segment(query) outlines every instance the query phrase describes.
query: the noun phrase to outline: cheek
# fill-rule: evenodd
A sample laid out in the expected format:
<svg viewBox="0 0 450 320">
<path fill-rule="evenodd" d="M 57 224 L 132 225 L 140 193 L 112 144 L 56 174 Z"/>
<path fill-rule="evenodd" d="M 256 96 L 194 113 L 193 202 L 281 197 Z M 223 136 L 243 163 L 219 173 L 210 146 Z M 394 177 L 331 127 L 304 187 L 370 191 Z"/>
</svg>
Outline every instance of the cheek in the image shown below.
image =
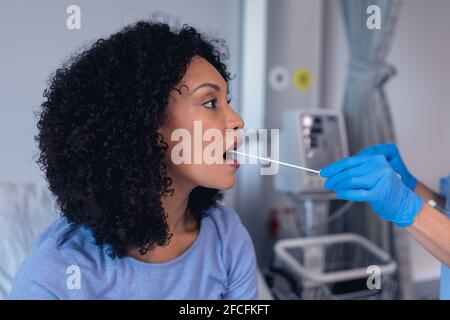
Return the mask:
<svg viewBox="0 0 450 320">
<path fill-rule="evenodd" d="M 211 139 L 215 140 L 218 139 L 218 145 L 212 143 L 212 140 L 205 141 L 202 134 L 198 137 L 194 137 L 196 132 L 193 127 L 184 128 L 189 134 L 186 140 L 190 140 L 190 144 L 183 144 L 180 140 L 176 141 L 170 141 L 170 136 L 167 137 L 167 142 L 169 146 L 166 156 L 166 163 L 173 175 L 172 179 L 182 179 L 189 182 L 195 186 L 201 186 L 223 190 L 231 188 L 234 184 L 236 179 L 236 169 L 226 164 L 217 163 L 223 161 L 223 155 L 225 144 L 225 136 L 223 135 L 219 138 L 215 136 Z M 220 131 L 226 131 L 219 124 L 211 121 L 203 121 L 201 133 L 205 132 L 209 128 L 213 128 Z M 182 164 L 175 164 L 182 162 L 178 160 L 174 162 L 172 157 L 183 158 L 187 161 Z M 202 162 L 207 162 L 200 164 L 193 164 L 194 159 L 200 157 Z M 217 164 L 207 164 L 215 161 Z M 183 157 L 186 152 L 186 158 Z M 208 146 L 213 149 L 211 151 Z M 172 152 L 175 146 L 174 152 Z"/>
</svg>

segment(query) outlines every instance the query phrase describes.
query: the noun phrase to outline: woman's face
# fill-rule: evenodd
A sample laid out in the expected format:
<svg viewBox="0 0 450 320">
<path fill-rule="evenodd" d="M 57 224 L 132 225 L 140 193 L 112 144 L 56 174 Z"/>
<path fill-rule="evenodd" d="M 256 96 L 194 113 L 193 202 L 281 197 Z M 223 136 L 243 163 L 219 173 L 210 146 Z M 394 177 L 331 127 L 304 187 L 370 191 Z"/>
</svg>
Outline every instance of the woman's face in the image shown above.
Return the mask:
<svg viewBox="0 0 450 320">
<path fill-rule="evenodd" d="M 233 111 L 227 100 L 227 83 L 215 67 L 202 57 L 196 56 L 192 60 L 182 80 L 170 94 L 168 106 L 168 116 L 160 130 L 169 146 L 166 155 L 166 162 L 168 174 L 173 180 L 174 186 L 184 186 L 191 188 L 198 186 L 220 189 L 227 189 L 233 186 L 238 166 L 223 159 L 224 152 L 240 144 L 240 140 L 237 129 L 243 128 L 244 124 L 242 119 Z M 185 160 L 180 162 L 180 157 Z"/>
</svg>

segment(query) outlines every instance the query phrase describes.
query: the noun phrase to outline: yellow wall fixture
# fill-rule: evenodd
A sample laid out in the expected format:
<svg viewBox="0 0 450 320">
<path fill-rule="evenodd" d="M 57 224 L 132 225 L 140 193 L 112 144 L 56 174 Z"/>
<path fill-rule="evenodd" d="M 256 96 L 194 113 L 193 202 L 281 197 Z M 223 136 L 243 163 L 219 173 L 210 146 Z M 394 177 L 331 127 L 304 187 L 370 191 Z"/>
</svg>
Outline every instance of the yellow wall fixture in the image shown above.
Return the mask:
<svg viewBox="0 0 450 320">
<path fill-rule="evenodd" d="M 299 68 L 294 74 L 293 80 L 294 82 L 294 86 L 299 90 L 304 91 L 308 91 L 311 87 L 313 80 L 312 74 L 311 73 L 309 69 L 305 68 Z"/>
</svg>

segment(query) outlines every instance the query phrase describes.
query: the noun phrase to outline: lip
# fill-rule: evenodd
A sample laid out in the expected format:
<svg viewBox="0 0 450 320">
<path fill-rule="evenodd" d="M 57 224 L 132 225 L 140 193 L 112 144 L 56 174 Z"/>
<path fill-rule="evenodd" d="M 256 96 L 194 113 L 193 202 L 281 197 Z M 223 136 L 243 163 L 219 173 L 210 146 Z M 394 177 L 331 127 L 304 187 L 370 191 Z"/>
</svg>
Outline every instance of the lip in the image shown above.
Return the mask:
<svg viewBox="0 0 450 320">
<path fill-rule="evenodd" d="M 237 160 L 233 160 L 233 163 L 226 164 L 237 169 L 241 166 L 240 165 L 238 161 Z"/>
<path fill-rule="evenodd" d="M 234 137 L 234 139 L 233 144 L 228 147 L 226 147 L 226 150 L 230 150 L 231 149 L 236 150 L 241 146 L 243 142 L 241 137 L 238 136 Z"/>
<path fill-rule="evenodd" d="M 237 159 L 233 159 L 232 163 L 231 160 L 232 159 L 226 159 L 225 162 L 228 166 L 232 166 L 233 167 L 236 169 L 238 169 L 240 165 L 238 160 Z"/>
<path fill-rule="evenodd" d="M 241 137 L 239 136 L 237 136 L 234 141 L 234 150 L 236 150 L 242 145 L 243 141 Z"/>
<path fill-rule="evenodd" d="M 236 136 L 232 145 L 227 150 L 231 149 L 236 150 L 239 148 L 243 141 L 242 140 L 239 136 Z M 236 169 L 238 169 L 240 165 L 238 161 L 235 159 L 234 158 L 233 163 L 225 163 L 230 166 L 231 166 Z"/>
</svg>

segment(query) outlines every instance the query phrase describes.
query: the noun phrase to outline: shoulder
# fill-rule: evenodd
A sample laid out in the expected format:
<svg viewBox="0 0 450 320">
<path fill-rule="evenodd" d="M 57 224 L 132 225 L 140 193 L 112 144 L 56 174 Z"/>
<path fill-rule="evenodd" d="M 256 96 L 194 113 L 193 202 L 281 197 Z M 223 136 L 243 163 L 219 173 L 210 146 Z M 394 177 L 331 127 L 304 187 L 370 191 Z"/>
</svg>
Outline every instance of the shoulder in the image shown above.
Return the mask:
<svg viewBox="0 0 450 320">
<path fill-rule="evenodd" d="M 97 246 L 90 230 L 82 226 L 76 227 L 71 226 L 66 218 L 59 218 L 53 223 L 38 237 L 29 254 L 29 258 L 35 258 L 35 256 L 50 256 L 54 258 L 60 257 L 65 259 L 70 262 L 79 262 L 79 256 L 83 256 L 90 255 L 98 250 L 102 251 L 102 248 Z"/>
<path fill-rule="evenodd" d="M 214 226 L 214 231 L 219 239 L 222 248 L 223 257 L 225 264 L 231 264 L 240 256 L 246 252 L 248 257 L 254 257 L 254 249 L 252 240 L 247 230 L 243 224 L 237 212 L 220 204 L 219 204 L 209 209 L 207 216 Z"/>
<path fill-rule="evenodd" d="M 207 212 L 206 217 L 211 221 L 214 226 L 216 232 L 222 242 L 225 242 L 229 240 L 238 240 L 235 238 L 245 238 L 249 237 L 248 233 L 246 229 L 242 223 L 240 218 L 237 212 L 233 209 L 224 206 L 218 203 L 216 206 L 210 208 Z"/>
<path fill-rule="evenodd" d="M 20 268 L 13 282 L 12 288 L 9 299 L 65 299 L 74 298 L 75 290 L 68 290 L 67 283 L 67 279 L 73 272 L 74 268 L 82 268 L 83 261 L 96 250 L 101 250 L 101 248 L 96 248 L 94 241 L 88 230 L 82 227 L 76 228 L 71 227 L 66 218 L 59 218 L 53 223 L 38 237 Z M 99 260 L 94 258 L 92 261 Z"/>
<path fill-rule="evenodd" d="M 206 217 L 209 217 L 218 228 L 227 230 L 234 225 L 241 224 L 241 220 L 238 214 L 234 209 L 226 207 L 224 205 L 217 203 L 216 205 L 208 209 L 207 214 L 206 212 Z"/>
<path fill-rule="evenodd" d="M 215 227 L 215 231 L 220 240 L 222 261 L 226 271 L 227 277 L 227 287 L 223 299 L 256 299 L 257 295 L 257 268 L 256 257 L 253 242 L 248 232 L 242 223 L 240 217 L 233 209 L 227 208 L 221 205 L 219 205 L 209 210 L 209 216 Z"/>
</svg>

